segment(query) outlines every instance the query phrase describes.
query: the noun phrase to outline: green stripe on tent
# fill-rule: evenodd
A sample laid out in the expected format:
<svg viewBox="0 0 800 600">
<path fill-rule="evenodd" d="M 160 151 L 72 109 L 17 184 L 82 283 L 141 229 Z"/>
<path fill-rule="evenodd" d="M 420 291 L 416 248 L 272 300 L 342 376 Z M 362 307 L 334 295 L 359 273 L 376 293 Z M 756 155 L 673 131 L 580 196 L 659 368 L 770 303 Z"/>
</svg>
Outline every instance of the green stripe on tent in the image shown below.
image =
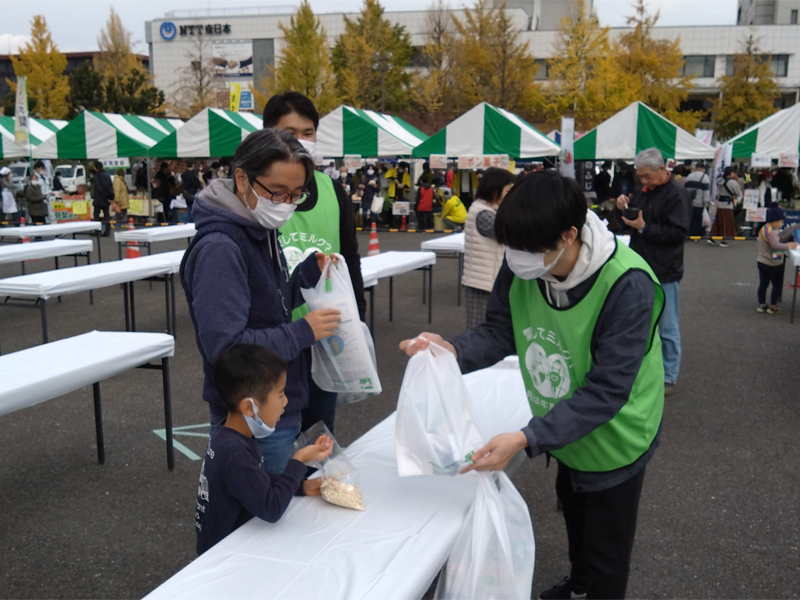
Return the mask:
<svg viewBox="0 0 800 600">
<path fill-rule="evenodd" d="M 412 156 L 420 158 L 427 158 L 434 154 L 442 155 L 446 153 L 447 141 L 446 127 L 433 135 L 421 144 L 413 149 Z"/>
<path fill-rule="evenodd" d="M 757 127 L 756 129 L 733 141 L 732 156 L 734 158 L 744 158 L 751 159 L 752 154 L 756 152 L 757 142 L 759 129 Z"/>
<path fill-rule="evenodd" d="M 209 148 L 210 156 L 233 156 L 236 149 L 242 140 L 241 128 L 235 125 L 226 119 L 209 110 L 208 115 Z"/>
<path fill-rule="evenodd" d="M 177 150 L 177 135 L 173 132 L 155 145 L 150 150 L 149 156 L 169 158 L 177 158 L 178 153 Z"/>
<path fill-rule="evenodd" d="M 507 154 L 512 157 L 520 156 L 521 128 L 511 121 L 493 107 L 487 104 L 485 107 L 484 118 L 484 135 L 483 150 L 484 154 Z"/>
<path fill-rule="evenodd" d="M 391 116 L 392 120 L 399 125 L 404 129 L 419 139 L 424 140 L 428 138 L 427 134 L 426 134 L 421 131 L 400 118 Z"/>
<path fill-rule="evenodd" d="M 46 119 L 35 119 L 37 123 L 41 124 L 44 127 L 48 129 L 53 132 L 58 132 L 59 128 L 54 125 L 50 120 Z"/>
<path fill-rule="evenodd" d="M 343 154 L 357 154 L 363 157 L 378 156 L 378 133 L 374 123 L 368 116 L 358 109 L 355 109 L 355 114 L 346 107 L 343 111 Z"/>
<path fill-rule="evenodd" d="M 82 112 L 70 122 L 68 126 L 56 133 L 56 143 L 60 157 L 64 157 L 68 148 L 70 158 L 76 160 L 89 158 L 87 154 L 85 134 L 85 124 L 86 112 Z"/>
<path fill-rule="evenodd" d="M 677 128 L 643 104 L 640 104 L 638 112 L 636 148 L 636 153 L 648 148 L 655 147 L 659 149 L 665 158 L 675 157 Z"/>
<path fill-rule="evenodd" d="M 574 142 L 574 160 L 594 160 L 596 152 L 597 129 L 594 129 Z"/>
<path fill-rule="evenodd" d="M 165 136 L 164 132 L 149 124 L 143 119 L 137 116 L 129 115 L 121 115 L 129 124 L 150 138 L 155 141 L 159 140 Z"/>
<path fill-rule="evenodd" d="M 225 111 L 225 114 L 238 126 L 246 131 L 250 133 L 256 131 L 256 129 L 251 122 L 238 113 L 229 111 Z"/>
<path fill-rule="evenodd" d="M 142 156 L 147 154 L 148 147 L 134 140 L 115 128 L 116 133 L 117 157 L 123 157 Z"/>
</svg>

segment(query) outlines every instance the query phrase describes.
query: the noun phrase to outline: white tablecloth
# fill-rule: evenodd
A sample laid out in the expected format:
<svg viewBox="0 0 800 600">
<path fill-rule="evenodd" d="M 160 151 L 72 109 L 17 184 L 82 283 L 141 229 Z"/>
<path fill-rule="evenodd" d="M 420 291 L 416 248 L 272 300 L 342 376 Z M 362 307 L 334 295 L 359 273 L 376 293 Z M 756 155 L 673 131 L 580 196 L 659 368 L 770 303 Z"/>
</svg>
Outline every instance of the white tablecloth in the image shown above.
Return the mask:
<svg viewBox="0 0 800 600">
<path fill-rule="evenodd" d="M 428 251 L 459 252 L 463 253 L 465 250 L 465 234 L 462 232 L 425 241 L 421 243 L 421 250 Z"/>
<path fill-rule="evenodd" d="M 793 266 L 796 267 L 800 266 L 800 247 L 799 249 L 789 250 L 789 257 Z"/>
<path fill-rule="evenodd" d="M 8 278 L 0 280 L 0 296 L 10 296 L 18 298 L 36 298 L 47 299 L 56 296 L 83 292 L 110 286 L 178 272 L 185 250 L 181 250 L 137 258 L 61 269 Z"/>
<path fill-rule="evenodd" d="M 118 332 L 92 332 L 37 346 L 0 357 L 0 415 L 7 414 L 57 397 L 132 369 L 152 360 L 174 355 L 174 340 L 172 336 L 160 333 Z"/>
<path fill-rule="evenodd" d="M 0 264 L 12 263 L 27 260 L 49 258 L 89 252 L 93 250 L 94 244 L 93 240 L 78 240 L 54 239 L 54 240 L 21 244 L 0 245 Z"/>
<path fill-rule="evenodd" d="M 373 256 L 361 258 L 362 276 L 365 271 L 372 274 L 379 279 L 401 275 L 436 263 L 436 255 L 430 252 L 404 251 L 389 251 Z"/>
<path fill-rule="evenodd" d="M 76 222 L 52 224 L 21 227 L 8 227 L 0 228 L 0 238 L 10 237 L 17 239 L 21 239 L 24 237 L 54 237 L 76 233 L 87 233 L 93 231 L 99 231 L 101 228 L 101 223 L 92 221 L 76 221 Z"/>
<path fill-rule="evenodd" d="M 147 600 L 198 600 L 202 598 L 337 600 L 421 598 L 446 560 L 476 493 L 474 476 L 441 477 L 427 476 L 400 478 L 397 474 L 394 413 L 348 447 L 346 452 L 359 470 L 366 511 L 354 511 L 330 505 L 318 498 L 295 498 L 281 520 L 273 525 L 254 518 L 149 594 Z M 509 360 L 466 377 L 481 431 L 487 438 L 499 432 L 519 430 L 531 418 L 516 360 Z"/>
<path fill-rule="evenodd" d="M 362 260 L 361 273 L 362 275 L 363 285 L 366 290 L 377 285 L 378 283 L 378 276 L 377 272 L 371 269 L 364 269 L 363 264 L 363 258 Z"/>
<path fill-rule="evenodd" d="M 163 226 L 147 227 L 131 231 L 131 230 L 115 232 L 115 242 L 123 242 L 132 241 L 149 243 L 179 239 L 192 238 L 196 233 L 196 229 L 194 224 L 183 224 L 185 225 Z"/>
</svg>

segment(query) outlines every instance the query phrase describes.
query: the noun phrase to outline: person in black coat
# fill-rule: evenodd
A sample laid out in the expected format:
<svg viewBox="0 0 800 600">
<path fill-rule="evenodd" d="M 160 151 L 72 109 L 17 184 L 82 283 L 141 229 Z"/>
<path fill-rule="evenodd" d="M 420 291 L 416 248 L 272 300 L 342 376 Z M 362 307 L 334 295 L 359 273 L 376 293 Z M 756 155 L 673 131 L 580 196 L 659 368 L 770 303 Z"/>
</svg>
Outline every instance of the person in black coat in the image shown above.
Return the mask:
<svg viewBox="0 0 800 600">
<path fill-rule="evenodd" d="M 99 161 L 94 161 L 94 177 L 93 220 L 103 222 L 102 236 L 106 237 L 110 236 L 110 204 L 115 198 L 113 187 L 113 183 L 110 177 L 104 170 L 103 164 Z"/>
</svg>

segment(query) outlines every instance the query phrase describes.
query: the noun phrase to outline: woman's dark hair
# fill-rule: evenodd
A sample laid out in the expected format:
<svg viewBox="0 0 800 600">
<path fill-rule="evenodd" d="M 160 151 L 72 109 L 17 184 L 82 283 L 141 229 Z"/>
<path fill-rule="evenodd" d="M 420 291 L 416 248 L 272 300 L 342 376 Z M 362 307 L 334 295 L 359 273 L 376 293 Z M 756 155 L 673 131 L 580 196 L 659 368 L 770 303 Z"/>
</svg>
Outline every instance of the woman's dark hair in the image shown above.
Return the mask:
<svg viewBox="0 0 800 600">
<path fill-rule="evenodd" d="M 258 176 L 268 171 L 272 164 L 276 162 L 299 162 L 303 164 L 306 174 L 306 184 L 311 180 L 315 168 L 314 161 L 299 142 L 290 134 L 282 130 L 274 129 L 263 129 L 252 133 L 240 143 L 236 150 L 230 166 L 229 177 L 234 178 L 235 170 L 241 168 L 251 182 Z"/>
<path fill-rule="evenodd" d="M 222 352 L 214 365 L 213 376 L 214 386 L 222 397 L 228 410 L 232 412 L 239 412 L 239 404 L 242 399 L 250 397 L 260 402 L 265 400 L 277 383 L 280 377 L 287 369 L 287 364 L 281 356 L 266 347 L 249 344 L 238 344 L 230 347 Z"/>
<path fill-rule="evenodd" d="M 291 113 L 295 113 L 312 121 L 314 126 L 315 132 L 318 128 L 319 122 L 319 115 L 312 101 L 304 95 L 298 92 L 291 91 L 283 94 L 272 96 L 268 101 L 263 112 L 263 124 L 264 128 L 273 128 L 285 116 Z"/>
<path fill-rule="evenodd" d="M 731 176 L 733 172 L 733 168 L 730 166 L 728 166 L 724 168 L 723 175 L 727 178 Z"/>
<path fill-rule="evenodd" d="M 496 203 L 500 198 L 504 189 L 507 185 L 515 183 L 516 177 L 507 170 L 494 167 L 490 167 L 484 171 L 480 179 L 476 193 L 477 198 L 490 203 Z"/>
<path fill-rule="evenodd" d="M 564 176 L 555 171 L 542 171 L 531 174 L 524 178 L 511 189 L 498 209 L 495 222 L 495 233 L 497 242 L 511 248 L 531 252 L 543 252 L 555 249 L 563 234 L 574 227 L 580 232 L 586 220 L 587 204 L 580 186 L 575 180 Z"/>
</svg>

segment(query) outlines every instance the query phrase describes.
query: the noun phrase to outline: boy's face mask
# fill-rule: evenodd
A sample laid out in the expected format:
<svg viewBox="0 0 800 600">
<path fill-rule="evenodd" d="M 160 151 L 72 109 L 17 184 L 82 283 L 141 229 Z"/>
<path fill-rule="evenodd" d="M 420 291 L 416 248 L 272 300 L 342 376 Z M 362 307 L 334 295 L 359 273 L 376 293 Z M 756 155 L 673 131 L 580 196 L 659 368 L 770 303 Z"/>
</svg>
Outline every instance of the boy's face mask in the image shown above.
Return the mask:
<svg viewBox="0 0 800 600">
<path fill-rule="evenodd" d="M 531 280 L 538 279 L 550 272 L 555 267 L 565 250 L 563 247 L 551 263 L 545 266 L 544 261 L 545 253 L 533 253 L 525 251 L 516 250 L 506 247 L 505 257 L 509 267 L 516 276 L 525 280 Z"/>
<path fill-rule="evenodd" d="M 255 416 L 251 417 L 247 415 L 243 415 L 248 426 L 251 432 L 255 438 L 265 438 L 274 433 L 275 429 L 265 424 L 258 415 L 258 410 L 254 401 L 251 398 L 247 398 L 251 404 Z"/>
</svg>

